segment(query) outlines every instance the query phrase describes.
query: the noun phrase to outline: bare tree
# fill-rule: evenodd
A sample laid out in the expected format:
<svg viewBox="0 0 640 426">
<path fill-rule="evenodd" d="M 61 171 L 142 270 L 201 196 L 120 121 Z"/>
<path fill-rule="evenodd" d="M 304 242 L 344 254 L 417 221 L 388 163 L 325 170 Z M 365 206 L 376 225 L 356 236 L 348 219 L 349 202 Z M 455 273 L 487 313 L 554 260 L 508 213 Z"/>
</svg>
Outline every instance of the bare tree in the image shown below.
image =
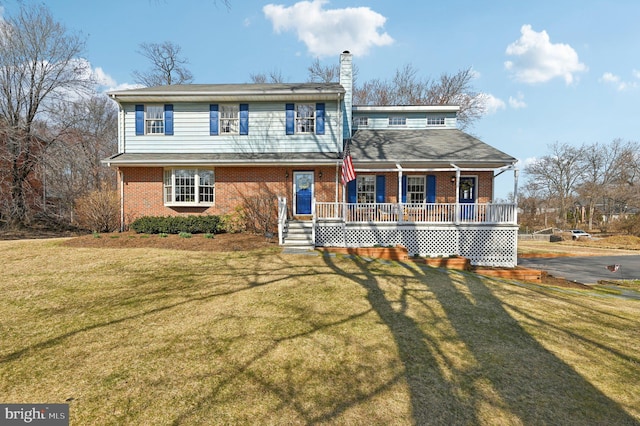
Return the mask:
<svg viewBox="0 0 640 426">
<path fill-rule="evenodd" d="M 31 200 L 27 199 L 34 184 L 34 172 L 41 162 L 44 152 L 59 136 L 47 124 L 59 119 L 59 105 L 67 102 L 79 92 L 87 90 L 91 85 L 88 62 L 77 59 L 84 48 L 84 42 L 79 36 L 68 33 L 64 26 L 54 20 L 49 11 L 44 5 L 22 5 L 17 16 L 10 16 L 0 22 L 0 165 L 0 183 L 4 197 L 5 214 L 10 225 L 21 226 L 26 224 Z"/>
<path fill-rule="evenodd" d="M 583 155 L 584 169 L 582 178 L 577 190 L 580 199 L 588 209 L 589 229 L 593 229 L 593 218 L 597 204 L 602 204 L 603 208 L 611 204 L 611 200 L 623 198 L 630 192 L 624 187 L 628 186 L 626 181 L 634 153 L 634 147 L 631 143 L 624 144 L 621 139 L 617 139 L 607 145 L 595 143 L 585 147 Z"/>
<path fill-rule="evenodd" d="M 250 78 L 251 82 L 256 84 L 275 83 L 283 83 L 287 81 L 283 76 L 280 70 L 275 69 L 267 73 L 251 73 Z"/>
<path fill-rule="evenodd" d="M 115 171 L 102 165 L 100 161 L 117 151 L 117 109 L 114 102 L 105 95 L 95 95 L 91 97 L 82 99 L 69 107 L 65 114 L 70 125 L 54 144 L 48 147 L 44 157 L 44 196 L 48 216 L 54 216 L 59 221 L 74 223 L 74 210 L 77 200 L 91 191 L 105 190 L 115 187 Z"/>
<path fill-rule="evenodd" d="M 533 190 L 538 191 L 547 199 L 557 200 L 558 210 L 558 218 L 563 226 L 566 222 L 568 208 L 573 199 L 576 190 L 581 181 L 585 168 L 583 147 L 576 147 L 566 144 L 555 143 L 549 147 L 551 153 L 524 167 L 530 183 L 534 186 Z"/>
<path fill-rule="evenodd" d="M 396 70 L 392 81 L 371 80 L 354 89 L 354 103 L 360 105 L 459 105 L 458 121 L 462 129 L 467 128 L 485 114 L 487 98 L 485 94 L 475 92 L 472 86 L 474 74 L 471 68 L 463 69 L 454 74 L 442 74 L 438 80 L 421 79 L 418 70 L 410 64 Z"/>
<path fill-rule="evenodd" d="M 162 43 L 142 43 L 138 52 L 151 62 L 151 69 L 145 72 L 137 71 L 133 72 L 134 81 L 139 84 L 149 87 L 162 85 L 183 84 L 190 84 L 193 80 L 193 75 L 187 67 L 188 60 L 180 55 L 182 50 L 180 46 L 170 41 L 166 41 Z"/>
</svg>

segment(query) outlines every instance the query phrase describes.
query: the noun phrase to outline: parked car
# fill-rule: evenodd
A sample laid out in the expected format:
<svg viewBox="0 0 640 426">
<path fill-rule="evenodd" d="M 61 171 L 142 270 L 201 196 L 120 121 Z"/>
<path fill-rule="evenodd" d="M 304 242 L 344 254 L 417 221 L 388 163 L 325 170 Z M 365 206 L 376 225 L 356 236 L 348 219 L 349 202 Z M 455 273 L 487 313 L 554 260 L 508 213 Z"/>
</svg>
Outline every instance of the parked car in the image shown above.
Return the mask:
<svg viewBox="0 0 640 426">
<path fill-rule="evenodd" d="M 576 240 L 580 238 L 581 237 L 591 238 L 591 235 L 588 233 L 582 230 L 578 229 L 574 229 L 569 231 L 571 235 L 573 240 Z"/>
</svg>

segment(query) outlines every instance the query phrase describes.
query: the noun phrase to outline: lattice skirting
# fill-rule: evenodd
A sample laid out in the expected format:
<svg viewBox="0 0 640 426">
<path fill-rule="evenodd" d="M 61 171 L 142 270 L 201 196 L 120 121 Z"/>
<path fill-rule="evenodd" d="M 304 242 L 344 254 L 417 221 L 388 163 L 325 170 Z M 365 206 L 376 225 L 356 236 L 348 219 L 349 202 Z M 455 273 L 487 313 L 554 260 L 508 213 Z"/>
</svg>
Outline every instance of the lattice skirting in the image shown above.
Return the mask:
<svg viewBox="0 0 640 426">
<path fill-rule="evenodd" d="M 461 255 L 467 257 L 473 265 L 486 266 L 515 267 L 517 263 L 517 226 L 503 226 L 453 225 L 441 226 L 336 224 L 316 223 L 316 246 L 353 247 L 369 247 L 379 245 L 402 245 L 407 247 L 410 255 L 431 256 L 438 256 Z"/>
</svg>

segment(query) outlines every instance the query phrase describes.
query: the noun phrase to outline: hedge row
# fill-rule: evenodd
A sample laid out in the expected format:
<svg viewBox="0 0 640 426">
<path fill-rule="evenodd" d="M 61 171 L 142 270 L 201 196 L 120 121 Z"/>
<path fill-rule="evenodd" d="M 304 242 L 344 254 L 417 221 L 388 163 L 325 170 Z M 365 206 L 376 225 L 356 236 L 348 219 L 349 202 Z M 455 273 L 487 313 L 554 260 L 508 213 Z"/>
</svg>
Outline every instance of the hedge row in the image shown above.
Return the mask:
<svg viewBox="0 0 640 426">
<path fill-rule="evenodd" d="M 170 234 L 178 234 L 182 232 L 195 234 L 200 233 L 205 233 L 218 234 L 223 232 L 222 222 L 219 216 L 211 215 L 205 216 L 176 216 L 160 217 L 148 216 L 139 218 L 132 222 L 128 227 L 138 233 L 155 234 L 163 233 Z"/>
</svg>

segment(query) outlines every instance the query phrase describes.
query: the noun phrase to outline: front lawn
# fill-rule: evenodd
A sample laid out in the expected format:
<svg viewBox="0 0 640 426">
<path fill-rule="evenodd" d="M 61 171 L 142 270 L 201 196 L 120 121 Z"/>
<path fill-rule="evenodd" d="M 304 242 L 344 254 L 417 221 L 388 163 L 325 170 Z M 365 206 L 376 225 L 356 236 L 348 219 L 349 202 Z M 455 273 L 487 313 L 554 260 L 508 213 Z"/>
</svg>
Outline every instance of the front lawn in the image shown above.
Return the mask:
<svg viewBox="0 0 640 426">
<path fill-rule="evenodd" d="M 640 302 L 534 286 L 519 286 L 463 272 L 448 271 L 412 264 L 333 256 L 284 255 L 272 247 L 251 251 L 192 251 L 156 248 L 89 248 L 64 246 L 60 240 L 0 241 L 0 403 L 69 403 L 71 424 L 188 424 L 359 424 L 363 425 L 458 424 L 640 424 Z"/>
</svg>

